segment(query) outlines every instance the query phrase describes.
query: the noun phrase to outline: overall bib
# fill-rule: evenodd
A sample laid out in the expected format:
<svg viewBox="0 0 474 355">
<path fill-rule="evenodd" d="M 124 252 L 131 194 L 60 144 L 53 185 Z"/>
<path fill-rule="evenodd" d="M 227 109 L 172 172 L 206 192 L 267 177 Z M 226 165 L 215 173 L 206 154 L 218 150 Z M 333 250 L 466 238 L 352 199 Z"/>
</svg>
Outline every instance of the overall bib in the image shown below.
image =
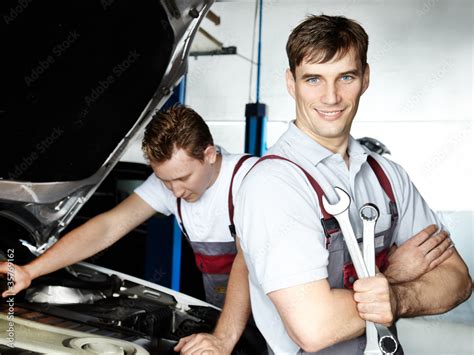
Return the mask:
<svg viewBox="0 0 474 355">
<path fill-rule="evenodd" d="M 228 195 L 229 230 L 233 240 L 229 242 L 199 242 L 191 240 L 185 228 L 181 211 L 181 199 L 177 198 L 177 208 L 181 230 L 191 246 L 195 255 L 195 259 L 197 267 L 202 273 L 204 286 L 206 297 L 206 301 L 218 307 L 222 308 L 224 302 L 229 276 L 234 259 L 237 253 L 235 238 L 236 237 L 233 219 L 234 210 L 232 189 L 235 175 L 243 164 L 252 155 L 246 155 L 241 157 L 235 166 L 231 178 Z"/>
<path fill-rule="evenodd" d="M 323 190 L 313 177 L 303 168 L 289 159 L 276 155 L 270 155 L 260 158 L 255 165 L 264 160 L 271 159 L 283 160 L 291 163 L 300 169 L 304 174 L 310 183 L 318 198 L 319 204 L 323 218 L 321 220 L 326 240 L 326 247 L 329 253 L 328 270 L 328 282 L 332 288 L 340 288 L 353 289 L 353 283 L 357 280 L 357 276 L 341 231 L 338 222 L 333 216 L 326 212 L 322 204 Z M 397 207 L 391 184 L 383 169 L 375 159 L 369 155 L 367 161 L 372 169 L 385 193 L 389 197 L 390 227 L 386 230 L 376 233 L 374 242 L 375 246 L 376 264 L 382 273 L 388 265 L 388 251 L 393 243 L 394 231 L 398 221 L 398 216 Z M 365 334 L 357 338 L 342 342 L 317 352 L 313 353 L 307 353 L 300 349 L 299 354 L 336 355 L 362 355 L 366 345 L 366 339 Z M 395 355 L 402 355 L 403 351 L 399 343 L 399 348 Z M 396 337 L 396 328 L 394 323 L 390 329 Z M 362 238 L 358 238 L 358 242 L 362 243 Z M 270 354 L 273 354 L 270 348 Z"/>
</svg>

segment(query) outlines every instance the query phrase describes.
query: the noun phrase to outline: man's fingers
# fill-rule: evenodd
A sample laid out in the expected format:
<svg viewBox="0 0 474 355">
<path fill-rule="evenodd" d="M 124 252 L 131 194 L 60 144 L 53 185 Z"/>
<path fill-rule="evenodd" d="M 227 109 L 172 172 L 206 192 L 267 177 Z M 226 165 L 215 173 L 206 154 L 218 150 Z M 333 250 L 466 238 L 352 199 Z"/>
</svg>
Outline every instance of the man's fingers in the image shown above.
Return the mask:
<svg viewBox="0 0 474 355">
<path fill-rule="evenodd" d="M 443 246 L 443 249 L 434 250 L 427 255 L 429 259 L 429 270 L 433 269 L 444 262 L 446 260 L 453 254 L 455 250 L 453 242 L 449 242 L 449 245 L 446 247 Z M 443 251 L 438 251 L 438 250 L 442 250 Z"/>
<path fill-rule="evenodd" d="M 2 293 L 2 297 L 5 298 L 9 297 L 10 296 L 15 296 L 17 292 L 14 291 L 14 289 L 10 289 L 8 290 L 7 290 Z"/>
<path fill-rule="evenodd" d="M 207 347 L 206 338 L 205 334 L 193 334 L 193 335 L 188 338 L 190 338 L 182 348 L 181 351 L 182 354 L 193 354 L 195 353 L 200 354 L 199 350 L 203 351 Z"/>
<path fill-rule="evenodd" d="M 397 249 L 398 248 L 396 244 L 393 244 L 390 249 L 388 253 L 389 258 Z"/>
<path fill-rule="evenodd" d="M 4 298 L 15 295 L 22 290 L 21 286 L 17 283 L 14 283 L 13 287 L 12 288 L 10 282 L 14 282 L 14 280 L 9 281 L 5 280 L 2 282 L 4 282 L 7 288 L 6 289 L 2 294 L 3 299 Z"/>
<path fill-rule="evenodd" d="M 194 340 L 187 342 L 183 348 L 181 349 L 180 353 L 183 354 L 187 355 L 188 354 L 200 354 L 199 349 L 199 345 L 201 344 L 195 342 Z"/>
<path fill-rule="evenodd" d="M 376 313 L 363 313 L 359 312 L 359 316 L 363 319 L 367 321 L 371 321 L 371 322 L 380 324 L 384 325 L 388 327 L 389 325 L 390 327 L 393 322 L 393 318 L 389 314 L 385 315 L 380 314 Z"/>
<path fill-rule="evenodd" d="M 431 235 L 437 231 L 438 227 L 434 224 L 432 224 L 425 228 L 410 239 L 405 243 L 407 243 L 411 242 L 418 246 L 419 245 L 423 244 Z"/>
<path fill-rule="evenodd" d="M 449 248 L 452 243 L 451 239 L 446 236 L 442 239 L 438 234 L 436 237 L 430 238 L 434 240 L 433 241 L 432 243 L 430 239 L 429 241 L 432 247 L 428 250 L 427 250 L 425 254 L 425 258 L 430 262 L 438 257 L 442 255 L 443 252 Z M 440 232 L 440 235 L 446 235 L 445 233 L 441 234 Z M 424 243 L 428 245 L 428 241 Z"/>
<path fill-rule="evenodd" d="M 383 313 L 391 314 L 391 311 L 389 303 L 385 302 L 374 302 L 372 303 L 357 303 L 357 309 L 359 313 L 376 314 L 385 314 Z"/>
<path fill-rule="evenodd" d="M 376 292 L 357 292 L 353 294 L 354 300 L 358 303 L 373 303 L 384 302 L 388 302 L 390 298 L 388 293 L 383 291 L 383 290 L 378 291 L 380 292 L 374 291 Z"/>
<path fill-rule="evenodd" d="M 362 294 L 363 293 L 370 291 L 373 287 L 373 285 L 372 278 L 365 278 L 363 279 L 358 279 L 353 285 L 353 289 L 355 292 L 355 294 L 360 293 Z"/>
<path fill-rule="evenodd" d="M 176 352 L 179 352 L 186 344 L 191 338 L 195 336 L 195 334 L 193 334 L 193 335 L 185 337 L 180 339 L 178 343 L 174 348 L 175 353 Z"/>
<path fill-rule="evenodd" d="M 442 245 L 446 240 L 449 240 L 449 243 L 447 245 L 448 247 L 450 243 L 449 235 L 450 234 L 445 231 L 440 231 L 442 232 L 438 233 L 425 241 L 424 243 L 419 246 L 420 249 L 425 255 L 435 248 Z"/>
<path fill-rule="evenodd" d="M 14 296 L 29 286 L 29 282 L 28 284 L 23 281 L 20 281 L 16 282 L 13 280 L 10 282 L 14 282 L 14 286 L 10 288 L 10 287 L 2 293 L 2 297 L 5 297 Z M 7 282 L 7 287 L 9 286 Z"/>
<path fill-rule="evenodd" d="M 366 278 L 359 279 L 354 283 L 353 288 L 356 293 L 358 292 L 362 293 L 369 292 L 374 292 L 375 289 L 382 290 L 388 288 L 388 282 L 384 275 L 378 272 L 375 276 Z"/>
<path fill-rule="evenodd" d="M 179 351 L 183 355 L 230 355 L 230 351 L 225 350 L 225 346 L 219 338 L 212 334 L 204 333 L 199 333 L 183 339 L 182 344 L 181 342 L 175 347 L 175 351 Z"/>
</svg>

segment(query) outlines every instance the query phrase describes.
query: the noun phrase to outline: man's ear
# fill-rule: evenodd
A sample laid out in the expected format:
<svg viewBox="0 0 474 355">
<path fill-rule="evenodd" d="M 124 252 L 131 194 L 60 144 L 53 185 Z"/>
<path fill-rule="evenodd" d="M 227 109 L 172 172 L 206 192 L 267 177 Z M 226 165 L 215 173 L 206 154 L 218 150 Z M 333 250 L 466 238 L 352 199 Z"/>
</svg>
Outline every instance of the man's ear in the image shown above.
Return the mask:
<svg viewBox="0 0 474 355">
<path fill-rule="evenodd" d="M 285 74 L 286 80 L 287 90 L 292 97 L 295 98 L 295 79 L 293 74 L 289 68 L 286 71 L 286 76 Z"/>
<path fill-rule="evenodd" d="M 217 150 L 215 146 L 216 145 L 208 145 L 204 151 L 204 161 L 210 164 L 214 164 L 216 162 L 217 158 Z"/>
<path fill-rule="evenodd" d="M 363 81 L 362 94 L 366 91 L 369 86 L 370 80 L 370 69 L 369 64 L 366 64 L 363 75 Z"/>
</svg>

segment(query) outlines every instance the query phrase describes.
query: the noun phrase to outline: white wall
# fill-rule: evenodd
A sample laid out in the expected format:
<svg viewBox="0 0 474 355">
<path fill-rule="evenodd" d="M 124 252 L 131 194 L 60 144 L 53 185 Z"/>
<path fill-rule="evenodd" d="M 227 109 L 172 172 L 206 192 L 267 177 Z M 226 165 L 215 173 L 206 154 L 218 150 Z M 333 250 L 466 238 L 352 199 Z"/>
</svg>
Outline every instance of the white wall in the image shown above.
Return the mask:
<svg viewBox="0 0 474 355">
<path fill-rule="evenodd" d="M 294 116 L 294 103 L 286 91 L 283 74 L 287 66 L 285 46 L 289 32 L 309 13 L 341 14 L 359 21 L 366 29 L 370 38 L 368 61 L 371 66 L 371 85 L 361 101 L 360 109 L 353 127 L 354 137 L 370 136 L 377 138 L 387 145 L 392 152 L 392 158 L 404 166 L 419 189 L 435 210 L 472 210 L 473 182 L 472 154 L 473 150 L 472 110 L 473 94 L 472 58 L 473 38 L 472 28 L 473 8 L 471 0 L 434 0 L 314 1 L 266 0 L 264 4 L 261 101 L 269 106 L 268 144 L 273 144 Z M 244 132 L 244 104 L 255 100 L 255 69 L 252 81 L 252 96 L 249 102 L 250 63 L 238 55 L 190 58 L 187 91 L 187 104 L 196 109 L 209 123 L 217 143 L 234 152 L 243 152 Z M 215 26 L 208 21 L 203 26 L 227 45 L 236 45 L 240 55 L 251 57 L 254 10 L 254 1 L 217 2 L 212 9 L 221 16 L 221 26 Z"/>
</svg>

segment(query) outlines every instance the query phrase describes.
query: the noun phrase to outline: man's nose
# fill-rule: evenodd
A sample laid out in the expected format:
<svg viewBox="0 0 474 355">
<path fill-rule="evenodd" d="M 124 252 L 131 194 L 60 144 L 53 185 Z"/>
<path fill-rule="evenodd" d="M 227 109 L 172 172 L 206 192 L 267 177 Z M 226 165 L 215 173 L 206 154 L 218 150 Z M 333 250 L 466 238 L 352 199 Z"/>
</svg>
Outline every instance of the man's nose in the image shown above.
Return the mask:
<svg viewBox="0 0 474 355">
<path fill-rule="evenodd" d="M 336 85 L 331 83 L 329 83 L 325 86 L 323 94 L 321 98 L 321 102 L 328 105 L 332 105 L 336 104 L 339 100 L 338 90 Z"/>
<path fill-rule="evenodd" d="M 171 185 L 171 189 L 176 198 L 181 198 L 184 196 L 185 190 L 180 184 L 176 183 L 172 183 Z"/>
</svg>

